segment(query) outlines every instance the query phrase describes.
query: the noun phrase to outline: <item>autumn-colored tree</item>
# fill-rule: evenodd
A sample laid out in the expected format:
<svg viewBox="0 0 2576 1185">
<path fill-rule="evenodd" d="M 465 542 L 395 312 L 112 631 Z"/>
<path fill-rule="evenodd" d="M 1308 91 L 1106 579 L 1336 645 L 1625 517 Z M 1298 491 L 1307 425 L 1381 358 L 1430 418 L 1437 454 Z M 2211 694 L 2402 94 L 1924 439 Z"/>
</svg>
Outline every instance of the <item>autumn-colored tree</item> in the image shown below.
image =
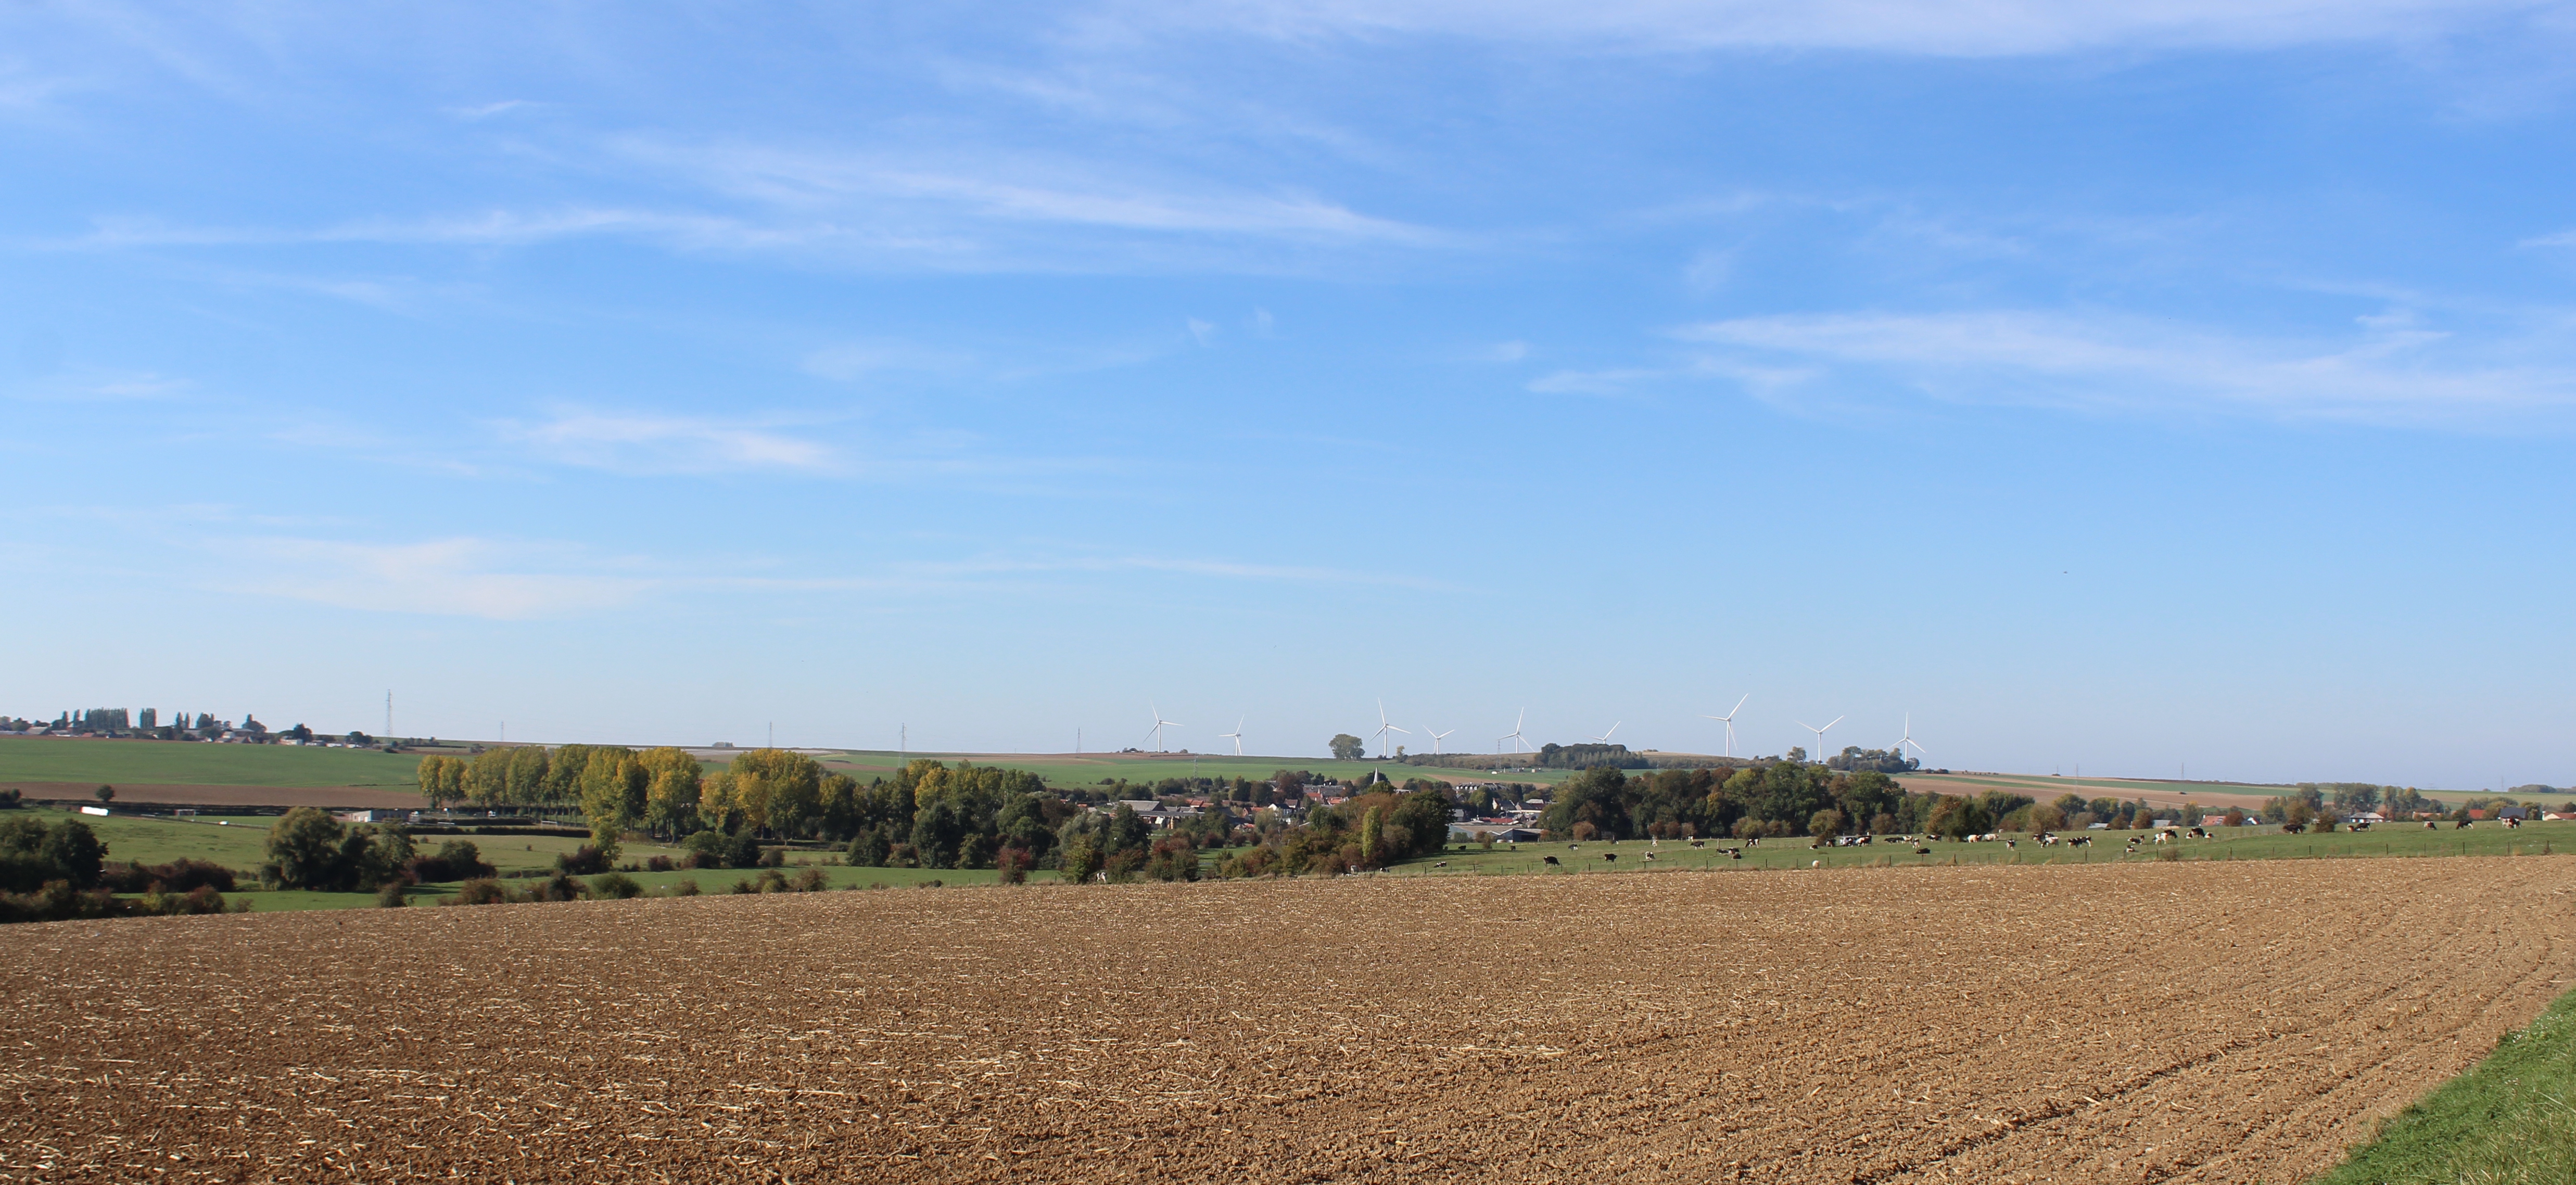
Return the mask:
<svg viewBox="0 0 2576 1185">
<path fill-rule="evenodd" d="M 701 767 L 693 757 L 678 748 L 659 747 L 642 752 L 637 759 L 647 775 L 644 818 L 645 826 L 659 835 L 674 837 L 695 832 L 700 824 Z"/>
<path fill-rule="evenodd" d="M 764 749 L 745 753 L 733 761 L 730 768 L 732 805 L 741 811 L 744 824 L 756 831 L 776 828 L 782 831 L 801 825 L 819 807 L 822 772 L 820 765 L 805 755 L 786 750 Z"/>
<path fill-rule="evenodd" d="M 603 862 L 614 862 L 623 832 L 641 823 L 646 812 L 651 773 L 630 750 L 612 747 L 591 747 L 577 782 L 580 805 L 592 833 L 594 848 Z"/>
</svg>

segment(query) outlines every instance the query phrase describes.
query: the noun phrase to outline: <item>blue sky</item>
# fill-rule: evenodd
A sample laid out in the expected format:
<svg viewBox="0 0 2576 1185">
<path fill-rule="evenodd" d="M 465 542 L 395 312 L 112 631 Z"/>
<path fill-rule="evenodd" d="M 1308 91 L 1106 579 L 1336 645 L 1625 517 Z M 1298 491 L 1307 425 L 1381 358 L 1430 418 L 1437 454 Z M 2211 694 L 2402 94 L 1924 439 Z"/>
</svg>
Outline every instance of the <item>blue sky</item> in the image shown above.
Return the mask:
<svg viewBox="0 0 2576 1185">
<path fill-rule="evenodd" d="M 1747 694 L 1738 749 L 1777 754 L 1838 715 L 1829 745 L 1893 741 L 1907 712 L 1936 763 L 1959 768 L 2471 786 L 2572 781 L 2570 427 L 2576 427 L 2576 52 L 2568 5 L 2380 0 L 2144 4 L 1107 2 L 1047 6 L 23 4 L 0 13 L 0 604 L 12 608 L 0 712 L 143 705 L 372 729 L 391 687 L 404 733 L 573 741 L 795 743 L 1046 751 L 1142 744 L 1153 703 L 1202 751 L 1241 717 L 1252 750 L 1307 755 L 1376 714 L 1486 750 L 1525 707 L 1533 738 L 1714 751 L 1713 714 Z"/>
</svg>

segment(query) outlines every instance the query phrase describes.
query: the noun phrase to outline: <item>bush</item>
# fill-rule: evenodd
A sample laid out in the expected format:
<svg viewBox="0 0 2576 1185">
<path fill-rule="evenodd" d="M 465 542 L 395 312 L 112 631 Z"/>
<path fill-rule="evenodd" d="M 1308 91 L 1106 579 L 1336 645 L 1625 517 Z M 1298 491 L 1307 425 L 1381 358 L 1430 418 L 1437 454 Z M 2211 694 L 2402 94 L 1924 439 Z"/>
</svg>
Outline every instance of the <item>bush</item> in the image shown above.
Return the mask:
<svg viewBox="0 0 2576 1185">
<path fill-rule="evenodd" d="M 517 900 L 511 892 L 497 880 L 489 877 L 479 877 L 464 881 L 455 897 L 446 899 L 442 904 L 475 906 L 512 903 Z"/>
<path fill-rule="evenodd" d="M 222 894 L 209 885 L 202 884 L 185 893 L 147 892 L 137 904 L 141 912 L 170 916 L 217 914 L 228 912 L 249 912 L 250 904 L 246 899 L 228 903 Z"/>
<path fill-rule="evenodd" d="M 408 864 L 415 858 L 409 836 L 399 828 L 345 827 L 332 816 L 314 807 L 297 807 L 284 814 L 266 837 L 269 862 L 261 870 L 261 881 L 287 888 L 338 891 L 377 886 L 404 875 Z"/>
<path fill-rule="evenodd" d="M 527 890 L 527 900 L 539 902 L 567 902 L 579 900 L 585 896 L 586 886 L 559 868 Z"/>
<path fill-rule="evenodd" d="M 481 859 L 478 847 L 470 840 L 450 839 L 443 842 L 434 856 L 416 857 L 408 862 L 407 869 L 416 883 L 462 881 L 495 876 L 497 868 Z"/>
<path fill-rule="evenodd" d="M 98 919 L 135 916 L 203 914 L 248 911 L 247 901 L 228 904 L 220 893 L 203 884 L 186 894 L 148 893 L 139 899 L 122 898 L 105 889 L 79 890 L 67 880 L 55 880 L 28 894 L 0 893 L 0 923 Z"/>
<path fill-rule="evenodd" d="M 1026 849 L 1014 847 L 1003 847 L 996 852 L 995 866 L 999 873 L 1000 882 L 1008 884 L 1020 884 L 1026 881 L 1028 868 L 1034 859 Z"/>
<path fill-rule="evenodd" d="M 402 880 L 388 880 L 379 889 L 376 896 L 376 903 L 379 907 L 390 908 L 400 908 L 407 905 L 407 885 Z"/>
<path fill-rule="evenodd" d="M 606 853 L 598 847 L 585 843 L 569 853 L 559 854 L 556 863 L 559 874 L 576 875 L 590 875 L 608 872 L 608 858 Z"/>
<path fill-rule="evenodd" d="M 44 883 L 34 894 L 0 894 L 0 923 L 91 919 L 124 916 L 132 911 L 130 904 L 104 890 L 78 890 L 68 880 L 57 880 Z"/>
<path fill-rule="evenodd" d="M 674 870 L 675 864 L 672 858 L 666 855 L 655 855 L 648 858 L 645 864 L 646 870 L 654 872 L 665 872 Z"/>
<path fill-rule="evenodd" d="M 1144 875 L 1160 881 L 1194 881 L 1199 879 L 1200 869 L 1196 846 L 1184 838 L 1171 838 L 1156 842 L 1151 849 L 1143 869 Z"/>
<path fill-rule="evenodd" d="M 103 867 L 100 886 L 122 893 L 141 893 L 155 891 L 170 894 L 184 894 L 201 887 L 210 887 L 219 893 L 236 891 L 238 875 L 231 869 L 216 863 L 183 858 L 161 865 L 110 864 Z"/>
<path fill-rule="evenodd" d="M 700 885 L 692 878 L 682 878 L 671 885 L 669 891 L 671 895 L 686 897 L 701 895 Z"/>
<path fill-rule="evenodd" d="M 52 882 L 63 881 L 73 890 L 86 890 L 98 886 L 107 849 L 84 823 L 74 818 L 49 827 L 39 818 L 20 815 L 0 824 L 0 891 L 23 893 L 41 891 Z"/>
<path fill-rule="evenodd" d="M 700 869 L 750 868 L 761 858 L 761 851 L 755 838 L 748 836 L 732 836 L 711 830 L 702 830 L 688 837 L 682 845 L 690 851 L 689 867 Z"/>
<path fill-rule="evenodd" d="M 768 849 L 760 852 L 753 864 L 758 867 L 775 869 L 784 865 L 784 849 Z"/>
<path fill-rule="evenodd" d="M 797 892 L 820 892 L 829 889 L 829 877 L 822 869 L 809 867 L 787 882 L 788 888 Z"/>
<path fill-rule="evenodd" d="M 610 872 L 592 877 L 587 887 L 588 895 L 595 899 L 629 899 L 639 896 L 644 892 L 642 886 L 632 878 L 621 872 Z"/>
</svg>

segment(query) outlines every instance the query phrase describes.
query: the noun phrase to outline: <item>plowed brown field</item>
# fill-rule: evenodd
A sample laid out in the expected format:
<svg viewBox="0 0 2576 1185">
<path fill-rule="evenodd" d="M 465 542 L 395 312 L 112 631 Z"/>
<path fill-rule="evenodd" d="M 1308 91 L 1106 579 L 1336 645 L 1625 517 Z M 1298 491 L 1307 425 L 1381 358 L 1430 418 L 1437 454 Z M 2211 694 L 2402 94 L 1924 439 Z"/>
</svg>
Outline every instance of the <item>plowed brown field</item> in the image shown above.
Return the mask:
<svg viewBox="0 0 2576 1185">
<path fill-rule="evenodd" d="M 2576 860 L 2539 857 L 934 890 L 68 923 L 1 930 L 0 1178 L 45 1180 L 934 1181 L 1278 1180 L 1659 1181 L 2288 1181 L 2325 1166 L 2381 1116 L 2473 1061 L 2576 977 Z"/>
</svg>

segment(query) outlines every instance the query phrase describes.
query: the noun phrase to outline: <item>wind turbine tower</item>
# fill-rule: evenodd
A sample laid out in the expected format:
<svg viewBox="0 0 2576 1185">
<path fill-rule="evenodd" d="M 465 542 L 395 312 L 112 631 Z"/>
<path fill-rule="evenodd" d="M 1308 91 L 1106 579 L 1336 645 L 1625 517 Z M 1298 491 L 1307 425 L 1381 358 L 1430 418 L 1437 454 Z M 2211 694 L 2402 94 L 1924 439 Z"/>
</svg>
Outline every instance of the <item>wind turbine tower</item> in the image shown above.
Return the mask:
<svg viewBox="0 0 2576 1185">
<path fill-rule="evenodd" d="M 1435 755 L 1439 755 L 1442 751 L 1441 742 L 1448 735 L 1454 734 L 1455 728 L 1446 732 L 1433 732 L 1426 727 L 1426 734 L 1434 741 L 1435 749 Z"/>
<path fill-rule="evenodd" d="M 1233 733 L 1219 734 L 1220 738 L 1233 740 L 1237 756 L 1243 756 L 1242 737 L 1242 727 L 1245 718 L 1239 718 L 1237 729 Z"/>
<path fill-rule="evenodd" d="M 1824 726 L 1808 726 L 1798 721 L 1799 726 L 1816 734 L 1817 748 L 1811 756 L 1812 760 L 1821 763 L 1825 760 L 1823 734 L 1846 717 L 1838 716 Z"/>
<path fill-rule="evenodd" d="M 1374 735 L 1379 742 L 1381 759 L 1386 758 L 1386 737 L 1389 732 L 1403 733 L 1410 736 L 1409 731 L 1397 727 L 1388 722 L 1384 712 L 1382 699 L 1379 703 L 1381 718 L 1381 727 Z"/>
<path fill-rule="evenodd" d="M 1172 722 L 1162 719 L 1157 708 L 1148 703 L 1154 719 L 1152 730 L 1157 752 L 1166 752 L 1163 731 L 1166 727 L 1182 727 L 1178 722 Z"/>
<path fill-rule="evenodd" d="M 1496 739 L 1498 747 L 1503 741 L 1511 741 L 1514 746 L 1513 753 L 1518 754 L 1528 748 L 1522 730 L 1526 712 L 1524 707 L 1516 718 L 1514 732 Z"/>
<path fill-rule="evenodd" d="M 1896 755 L 1902 759 L 1906 748 L 1910 746 L 1920 755 L 1926 759 L 1931 755 L 1910 736 L 1910 712 L 1904 717 L 1904 729 L 1899 742 L 1895 746 Z"/>
<path fill-rule="evenodd" d="M 1749 693 L 1746 693 L 1728 714 L 1721 716 L 1704 715 L 1703 718 L 1719 721 L 1724 725 L 1725 735 L 1725 749 L 1724 756 L 1731 757 L 1732 744 L 1735 738 L 1732 722 L 1735 715 L 1739 714 L 1742 707 L 1749 699 Z"/>
</svg>

